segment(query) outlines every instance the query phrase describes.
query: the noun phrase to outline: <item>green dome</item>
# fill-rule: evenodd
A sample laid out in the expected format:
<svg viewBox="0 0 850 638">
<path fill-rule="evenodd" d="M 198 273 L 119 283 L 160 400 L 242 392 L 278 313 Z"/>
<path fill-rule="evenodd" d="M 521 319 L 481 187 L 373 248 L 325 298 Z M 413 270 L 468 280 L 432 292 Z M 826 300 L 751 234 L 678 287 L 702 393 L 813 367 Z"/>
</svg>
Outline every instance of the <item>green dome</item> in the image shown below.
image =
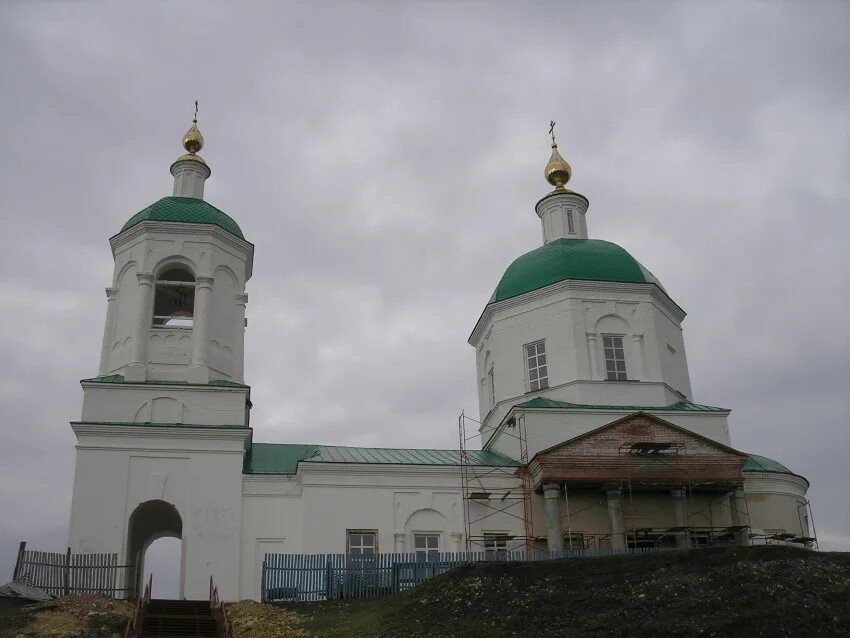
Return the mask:
<svg viewBox="0 0 850 638">
<path fill-rule="evenodd" d="M 790 474 L 794 474 L 790 469 L 778 462 L 770 458 L 757 455 L 750 455 L 742 469 L 743 471 L 760 472 L 769 472 Z"/>
<path fill-rule="evenodd" d="M 624 249 L 616 244 L 600 240 L 584 239 L 565 239 L 561 238 L 548 243 L 516 259 L 506 270 L 491 298 L 489 303 L 501 301 L 569 279 L 631 283 L 653 283 L 663 289 L 657 279 Z"/>
<path fill-rule="evenodd" d="M 124 225 L 120 232 L 123 232 L 143 221 L 158 221 L 203 224 L 209 224 L 217 226 L 241 239 L 244 239 L 241 229 L 233 219 L 223 212 L 201 199 L 182 197 L 165 197 L 131 217 Z"/>
</svg>

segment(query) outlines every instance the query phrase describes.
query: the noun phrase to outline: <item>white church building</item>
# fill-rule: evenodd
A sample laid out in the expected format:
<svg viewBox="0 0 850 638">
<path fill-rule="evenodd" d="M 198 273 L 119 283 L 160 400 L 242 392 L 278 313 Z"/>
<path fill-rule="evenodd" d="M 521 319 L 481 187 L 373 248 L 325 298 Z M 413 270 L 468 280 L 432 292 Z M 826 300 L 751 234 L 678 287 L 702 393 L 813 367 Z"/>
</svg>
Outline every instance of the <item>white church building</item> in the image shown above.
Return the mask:
<svg viewBox="0 0 850 638">
<path fill-rule="evenodd" d="M 460 417 L 461 446 L 456 450 L 363 448 L 259 441 L 250 425 L 251 396 L 243 365 L 248 281 L 251 277 L 254 249 L 234 219 L 204 200 L 204 184 L 211 170 L 199 154 L 204 142 L 195 121 L 183 140 L 186 153 L 173 162 L 174 192 L 133 215 L 110 240 L 115 272 L 108 288 L 105 326 L 98 375 L 84 380 L 81 418 L 71 424 L 78 441 L 68 544 L 73 552 L 113 552 L 138 565 L 152 541 L 169 536 L 181 539 L 181 596 L 205 599 L 211 574 L 225 599 L 260 598 L 262 560 L 266 553 L 496 552 L 513 549 L 614 548 L 700 545 L 718 543 L 813 542 L 805 479 L 777 462 L 731 448 L 727 410 L 694 402 L 681 329 L 685 314 L 655 276 L 620 246 L 588 237 L 588 198 L 565 188 L 572 172 L 554 143 L 544 175 L 554 188 L 534 206 L 542 226 L 542 246 L 517 258 L 504 273 L 469 335 L 477 371 L 480 420 Z M 480 436 L 480 450 L 466 444 Z"/>
</svg>

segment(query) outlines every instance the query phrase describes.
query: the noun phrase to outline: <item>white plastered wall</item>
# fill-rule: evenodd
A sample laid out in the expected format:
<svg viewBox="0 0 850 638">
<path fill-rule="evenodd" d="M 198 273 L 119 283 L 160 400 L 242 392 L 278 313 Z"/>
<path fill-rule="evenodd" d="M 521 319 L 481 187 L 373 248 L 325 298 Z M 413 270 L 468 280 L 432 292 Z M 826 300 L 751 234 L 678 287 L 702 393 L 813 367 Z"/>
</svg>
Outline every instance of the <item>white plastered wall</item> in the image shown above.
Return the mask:
<svg viewBox="0 0 850 638">
<path fill-rule="evenodd" d="M 379 552 L 412 552 L 414 533 L 436 533 L 440 539 L 440 552 L 466 551 L 459 467 L 329 464 L 302 462 L 295 476 L 244 476 L 242 483 L 243 495 L 241 596 L 259 598 L 262 560 L 265 553 L 345 553 L 347 530 L 373 530 L 377 532 Z M 522 521 L 507 514 L 490 518 L 476 527 L 472 534 L 479 534 L 483 531 L 501 531 L 517 535 L 522 535 Z M 518 479 L 507 477 L 501 481 L 517 488 Z"/>
<path fill-rule="evenodd" d="M 198 385 L 192 386 L 137 384 L 83 383 L 84 396 L 81 421 L 85 422 L 140 423 L 177 423 L 199 425 L 238 426 L 245 424 L 248 389 Z"/>
<path fill-rule="evenodd" d="M 131 515 L 138 505 L 153 499 L 174 504 L 182 520 L 182 573 L 185 577 L 181 595 L 201 600 L 208 595 L 209 576 L 214 576 L 224 599 L 237 599 L 239 592 L 240 529 L 242 516 L 241 475 L 245 444 L 250 434 L 247 429 L 154 428 L 119 425 L 74 424 L 78 441 L 68 546 L 75 552 L 118 552 L 122 562 L 127 561 L 128 524 Z"/>
</svg>

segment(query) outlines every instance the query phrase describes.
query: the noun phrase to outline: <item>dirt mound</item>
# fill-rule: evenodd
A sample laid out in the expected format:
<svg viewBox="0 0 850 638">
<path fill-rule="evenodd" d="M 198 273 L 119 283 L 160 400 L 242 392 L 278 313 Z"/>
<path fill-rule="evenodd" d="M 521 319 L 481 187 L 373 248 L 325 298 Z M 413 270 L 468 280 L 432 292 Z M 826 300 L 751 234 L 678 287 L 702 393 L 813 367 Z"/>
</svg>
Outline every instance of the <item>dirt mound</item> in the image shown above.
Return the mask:
<svg viewBox="0 0 850 638">
<path fill-rule="evenodd" d="M 228 617 L 232 622 L 239 638 L 302 638 L 310 635 L 302 628 L 303 618 L 299 614 L 272 606 L 250 601 L 244 601 L 237 603 L 227 604 Z"/>
<path fill-rule="evenodd" d="M 630 557 L 558 560 L 535 563 L 494 563 L 469 565 L 431 581 L 405 595 L 397 607 L 382 617 L 378 635 L 418 637 L 551 636 L 577 637 L 592 636 L 850 636 L 850 554 L 818 553 L 779 547 L 759 547 L 669 552 Z"/>
<path fill-rule="evenodd" d="M 3 607 L 3 622 L 0 626 L 0 638 L 15 638 L 22 636 L 29 638 L 111 638 L 122 635 L 128 620 L 133 612 L 133 605 L 124 601 L 119 601 L 93 596 L 68 596 L 49 602 L 34 604 L 23 604 L 23 601 L 8 601 Z"/>
</svg>

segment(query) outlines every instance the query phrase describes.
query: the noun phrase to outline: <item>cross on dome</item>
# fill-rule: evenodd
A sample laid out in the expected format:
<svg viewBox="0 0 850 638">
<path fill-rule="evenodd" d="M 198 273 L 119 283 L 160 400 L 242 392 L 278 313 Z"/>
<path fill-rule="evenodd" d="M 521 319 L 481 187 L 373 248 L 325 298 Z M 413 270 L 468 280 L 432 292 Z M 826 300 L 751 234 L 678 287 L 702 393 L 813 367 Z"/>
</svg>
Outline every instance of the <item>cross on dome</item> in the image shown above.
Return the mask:
<svg viewBox="0 0 850 638">
<path fill-rule="evenodd" d="M 547 181 L 554 186 L 556 190 L 565 190 L 564 185 L 570 180 L 571 174 L 571 168 L 558 151 L 558 146 L 555 139 L 554 128 L 556 123 L 553 119 L 550 123 L 549 133 L 552 139 L 552 152 L 549 160 L 544 170 L 544 175 Z"/>
</svg>

